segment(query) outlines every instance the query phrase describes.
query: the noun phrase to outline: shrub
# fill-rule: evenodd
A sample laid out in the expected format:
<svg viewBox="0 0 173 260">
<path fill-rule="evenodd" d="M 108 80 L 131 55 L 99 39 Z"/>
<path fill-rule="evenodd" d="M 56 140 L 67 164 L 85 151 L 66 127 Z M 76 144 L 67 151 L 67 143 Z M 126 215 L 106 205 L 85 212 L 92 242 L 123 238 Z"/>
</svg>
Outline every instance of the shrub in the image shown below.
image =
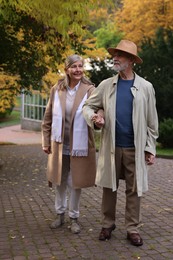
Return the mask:
<svg viewBox="0 0 173 260">
<path fill-rule="evenodd" d="M 11 109 L 7 109 L 3 112 L 0 112 L 0 119 L 6 118 L 8 116 L 12 113 L 13 109 L 13 107 L 9 108 Z"/>
<path fill-rule="evenodd" d="M 158 142 L 160 142 L 162 146 L 162 147 L 167 148 L 173 148 L 173 119 L 171 118 L 167 118 L 169 119 L 165 119 L 160 123 L 159 130 L 159 135 Z"/>
</svg>

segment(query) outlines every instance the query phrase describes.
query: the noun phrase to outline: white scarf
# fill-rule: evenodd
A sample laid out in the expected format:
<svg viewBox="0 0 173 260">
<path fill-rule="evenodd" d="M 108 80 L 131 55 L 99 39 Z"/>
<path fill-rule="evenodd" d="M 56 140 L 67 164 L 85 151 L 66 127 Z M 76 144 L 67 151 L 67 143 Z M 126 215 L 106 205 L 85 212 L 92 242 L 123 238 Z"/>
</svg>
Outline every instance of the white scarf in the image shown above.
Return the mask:
<svg viewBox="0 0 173 260">
<path fill-rule="evenodd" d="M 82 108 L 87 98 L 87 94 L 86 94 L 80 104 L 77 110 L 74 118 L 73 133 L 73 142 L 71 155 L 74 156 L 87 156 L 88 154 L 88 127 L 82 113 Z M 52 140 L 61 143 L 62 141 L 62 109 L 60 103 L 58 92 L 57 90 L 55 94 L 55 95 L 53 111 L 52 128 Z"/>
<path fill-rule="evenodd" d="M 60 102 L 59 98 L 58 91 L 55 92 L 54 103 L 53 111 L 52 128 L 52 140 L 60 143 L 62 142 L 62 111 Z"/>
</svg>

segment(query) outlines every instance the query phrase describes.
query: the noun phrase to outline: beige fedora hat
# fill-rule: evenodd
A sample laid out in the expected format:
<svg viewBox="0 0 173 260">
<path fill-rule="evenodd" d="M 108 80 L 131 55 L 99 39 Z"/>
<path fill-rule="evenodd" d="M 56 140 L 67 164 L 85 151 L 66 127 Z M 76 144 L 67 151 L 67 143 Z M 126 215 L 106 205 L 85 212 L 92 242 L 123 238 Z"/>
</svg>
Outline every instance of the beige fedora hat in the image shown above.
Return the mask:
<svg viewBox="0 0 173 260">
<path fill-rule="evenodd" d="M 117 50 L 119 50 L 127 53 L 131 55 L 135 58 L 135 62 L 137 63 L 141 63 L 144 61 L 138 56 L 137 51 L 137 47 L 135 43 L 131 41 L 127 40 L 121 40 L 115 48 L 111 47 L 107 49 L 107 50 L 112 57 L 114 57 L 116 49 Z"/>
</svg>

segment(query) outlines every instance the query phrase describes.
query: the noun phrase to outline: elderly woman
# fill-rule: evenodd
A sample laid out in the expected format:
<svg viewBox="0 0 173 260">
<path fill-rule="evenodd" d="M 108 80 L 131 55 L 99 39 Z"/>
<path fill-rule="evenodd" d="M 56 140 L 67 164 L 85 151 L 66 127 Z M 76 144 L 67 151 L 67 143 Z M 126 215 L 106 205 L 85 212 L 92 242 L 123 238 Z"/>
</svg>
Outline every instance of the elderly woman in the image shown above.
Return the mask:
<svg viewBox="0 0 173 260">
<path fill-rule="evenodd" d="M 71 222 L 71 233 L 80 233 L 80 226 L 78 222 L 79 212 L 79 205 L 81 192 L 81 188 L 94 186 L 96 169 L 95 147 L 93 135 L 91 128 L 87 126 L 82 114 L 82 108 L 85 101 L 94 89 L 94 85 L 84 76 L 84 60 L 78 55 L 75 54 L 68 57 L 65 62 L 65 77 L 60 80 L 56 85 L 52 87 L 49 100 L 46 109 L 42 125 L 42 147 L 44 152 L 48 154 L 47 178 L 49 182 L 55 184 L 56 189 L 55 196 L 55 209 L 57 216 L 55 220 L 51 223 L 50 228 L 54 229 L 64 224 L 64 216 L 67 206 L 67 190 L 69 195 L 68 215 L 69 215 Z"/>
</svg>

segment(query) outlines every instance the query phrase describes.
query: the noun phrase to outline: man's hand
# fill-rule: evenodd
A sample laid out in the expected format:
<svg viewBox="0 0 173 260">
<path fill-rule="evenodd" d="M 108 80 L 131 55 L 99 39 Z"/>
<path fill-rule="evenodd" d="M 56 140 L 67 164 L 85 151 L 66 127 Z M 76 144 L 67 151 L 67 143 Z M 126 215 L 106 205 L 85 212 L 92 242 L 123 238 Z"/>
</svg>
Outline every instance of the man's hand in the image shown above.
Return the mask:
<svg viewBox="0 0 173 260">
<path fill-rule="evenodd" d="M 145 152 L 145 160 L 147 164 L 147 165 L 151 165 L 154 164 L 155 156 L 152 154 L 148 152 Z"/>
<path fill-rule="evenodd" d="M 99 114 L 94 114 L 91 119 L 95 125 L 99 128 L 102 128 L 104 126 L 105 122 L 103 117 Z"/>
<path fill-rule="evenodd" d="M 51 152 L 51 147 L 44 147 L 42 148 L 45 153 L 50 154 Z"/>
</svg>

